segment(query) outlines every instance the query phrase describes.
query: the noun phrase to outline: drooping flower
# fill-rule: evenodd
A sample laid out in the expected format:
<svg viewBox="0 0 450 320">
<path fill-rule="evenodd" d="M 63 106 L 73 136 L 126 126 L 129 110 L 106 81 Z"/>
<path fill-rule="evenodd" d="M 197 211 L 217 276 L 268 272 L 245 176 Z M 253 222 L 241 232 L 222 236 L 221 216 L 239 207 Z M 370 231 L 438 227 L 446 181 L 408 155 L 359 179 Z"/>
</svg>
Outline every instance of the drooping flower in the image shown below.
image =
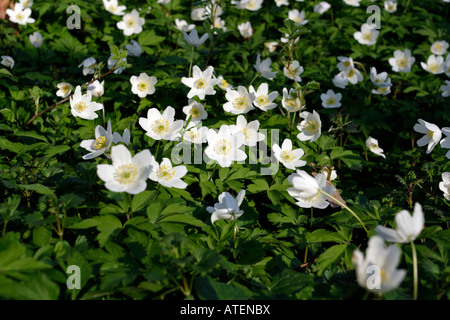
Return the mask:
<svg viewBox="0 0 450 320">
<path fill-rule="evenodd" d="M 342 98 L 342 94 L 340 93 L 334 93 L 334 91 L 330 89 L 325 93 L 321 94 L 322 106 L 327 109 L 332 108 L 337 108 L 341 107 L 341 103 L 340 102 Z"/>
<path fill-rule="evenodd" d="M 439 184 L 440 191 L 441 190 L 444 194 L 444 198 L 450 201 L 450 172 L 446 172 L 442 173 L 442 180 Z"/>
<path fill-rule="evenodd" d="M 249 92 L 254 94 L 254 98 L 253 102 L 254 106 L 264 111 L 268 111 L 268 110 L 276 108 L 277 104 L 273 102 L 278 96 L 279 95 L 276 91 L 269 93 L 268 83 L 262 83 L 258 88 L 256 91 L 252 85 L 249 88 Z"/>
<path fill-rule="evenodd" d="M 60 97 L 65 98 L 70 95 L 70 94 L 72 90 L 73 89 L 71 84 L 70 83 L 62 82 L 58 84 L 57 87 L 59 89 L 56 93 L 56 95 Z"/>
<path fill-rule="evenodd" d="M 411 53 L 409 49 L 405 49 L 404 51 L 399 50 L 395 50 L 394 52 L 394 56 L 393 58 L 389 58 L 389 62 L 392 67 L 393 72 L 401 72 L 406 73 L 410 71 L 411 67 L 414 63 L 415 62 L 415 58 L 411 55 Z"/>
<path fill-rule="evenodd" d="M 358 31 L 354 33 L 354 38 L 361 44 L 370 46 L 376 43 L 377 38 L 379 34 L 379 31 L 377 30 L 372 26 L 366 23 L 364 23 L 361 27 L 361 31 Z"/>
<path fill-rule="evenodd" d="M 10 56 L 2 55 L 1 57 L 2 59 L 0 63 L 5 66 L 10 68 L 11 70 L 14 67 L 15 63 L 14 59 Z"/>
<path fill-rule="evenodd" d="M 221 167 L 228 167 L 235 161 L 243 161 L 248 157 L 244 151 L 239 149 L 245 142 L 245 136 L 242 132 L 236 131 L 232 128 L 223 124 L 217 133 L 214 129 L 209 129 L 207 136 L 208 145 L 204 153 L 211 159 L 217 161 Z"/>
<path fill-rule="evenodd" d="M 446 52 L 449 47 L 449 43 L 447 41 L 443 40 L 439 41 L 436 41 L 431 45 L 430 50 L 433 54 L 438 55 L 445 55 Z"/>
<path fill-rule="evenodd" d="M 325 1 L 321 1 L 321 2 L 317 4 L 314 8 L 314 12 L 319 13 L 321 15 L 326 12 L 326 11 L 330 9 L 331 5 L 327 2 Z"/>
<path fill-rule="evenodd" d="M 175 120 L 175 109 L 170 106 L 168 106 L 161 115 L 160 111 L 158 109 L 154 108 L 149 109 L 147 113 L 147 118 L 140 117 L 139 122 L 140 126 L 146 131 L 146 135 L 156 140 L 167 140 L 172 141 L 178 137 L 179 132 L 182 128 L 184 124 L 183 120 Z"/>
<path fill-rule="evenodd" d="M 92 93 L 88 90 L 86 94 L 82 95 L 80 86 L 77 86 L 73 95 L 70 99 L 71 112 L 74 117 L 79 117 L 83 119 L 90 120 L 97 118 L 99 116 L 95 112 L 99 110 L 103 109 L 103 105 L 99 103 L 92 101 Z"/>
<path fill-rule="evenodd" d="M 319 114 L 313 109 L 313 113 L 306 111 L 300 112 L 300 116 L 303 120 L 297 125 L 297 129 L 301 132 L 296 137 L 301 141 L 308 141 L 312 142 L 317 140 L 321 134 L 321 122 Z"/>
<path fill-rule="evenodd" d="M 107 125 L 106 131 L 100 124 L 95 129 L 95 139 L 85 140 L 81 142 L 80 146 L 90 152 L 82 157 L 85 160 L 92 159 L 106 153 L 110 148 L 114 141 L 114 137 L 112 131 L 111 125 L 111 121 L 109 119 Z"/>
<path fill-rule="evenodd" d="M 254 66 L 257 73 L 258 73 L 263 77 L 269 80 L 273 80 L 276 76 L 276 73 L 279 71 L 272 72 L 271 65 L 271 59 L 267 58 L 261 62 L 261 58 L 259 53 L 257 56 L 256 63 Z"/>
<path fill-rule="evenodd" d="M 309 20 L 305 19 L 305 11 L 301 11 L 301 12 L 297 9 L 293 9 L 288 11 L 288 19 L 294 21 L 295 25 L 298 26 L 304 25 L 308 23 L 308 21 Z"/>
<path fill-rule="evenodd" d="M 145 23 L 145 19 L 140 17 L 139 12 L 135 9 L 133 9 L 131 13 L 128 13 L 123 16 L 123 20 L 118 22 L 117 23 L 117 28 L 121 30 L 123 30 L 125 36 L 129 36 L 133 34 L 137 34 L 141 33 L 143 29 L 142 27 Z"/>
<path fill-rule="evenodd" d="M 195 65 L 193 68 L 193 75 L 191 78 L 183 77 L 182 78 L 181 82 L 190 88 L 192 88 L 186 96 L 190 99 L 196 96 L 201 100 L 205 99 L 205 95 L 214 95 L 216 92 L 213 87 L 218 84 L 218 79 L 212 77 L 214 69 L 211 65 L 205 71 L 201 71 L 199 67 Z"/>
<path fill-rule="evenodd" d="M 112 14 L 116 15 L 121 16 L 125 15 L 126 6 L 122 5 L 119 5 L 117 0 L 103 0 L 103 4 L 105 9 L 106 10 Z"/>
<path fill-rule="evenodd" d="M 383 239 L 378 236 L 372 236 L 369 240 L 367 249 L 366 250 L 366 257 L 358 248 L 353 252 L 352 261 L 355 266 L 357 281 L 360 286 L 370 291 L 381 294 L 391 291 L 397 288 L 403 280 L 406 275 L 406 270 L 401 269 L 397 269 L 398 265 L 400 261 L 401 251 L 399 247 L 395 245 L 391 245 L 386 248 Z"/>
<path fill-rule="evenodd" d="M 107 189 L 114 192 L 126 192 L 130 194 L 137 194 L 145 190 L 147 186 L 146 181 L 152 168 L 150 151 L 146 149 L 132 156 L 130 152 L 126 146 L 121 144 L 111 147 L 111 153 L 112 165 L 108 164 L 101 164 L 97 165 L 97 173 L 100 179 L 104 181 Z"/>
<path fill-rule="evenodd" d="M 33 34 L 29 35 L 29 39 L 32 45 L 36 48 L 37 48 L 41 47 L 43 43 L 43 39 L 42 35 L 39 31 L 35 31 Z"/>
<path fill-rule="evenodd" d="M 283 88 L 282 94 L 283 92 L 282 104 L 283 108 L 287 110 L 289 112 L 295 112 L 299 111 L 304 107 L 301 102 L 297 94 L 296 90 L 292 87 L 288 92 L 287 88 Z"/>
<path fill-rule="evenodd" d="M 384 152 L 383 149 L 380 148 L 378 142 L 378 140 L 371 137 L 368 137 L 365 142 L 366 147 L 369 148 L 370 151 L 384 158 L 386 158 L 386 157 L 383 152 Z"/>
<path fill-rule="evenodd" d="M 320 173 L 313 177 L 303 170 L 297 170 L 287 178 L 292 187 L 288 188 L 287 191 L 297 202 L 296 203 L 299 207 L 306 208 L 310 208 L 312 207 L 322 209 L 328 207 L 329 203 L 327 200 L 329 198 L 326 194 L 332 195 L 336 189 L 331 185 L 327 185 L 326 181 L 326 176 Z"/>
<path fill-rule="evenodd" d="M 385 240 L 390 242 L 401 243 L 407 243 L 416 239 L 419 235 L 424 227 L 424 217 L 422 207 L 419 203 L 415 203 L 413 215 L 412 215 L 406 210 L 402 210 L 396 214 L 395 218 L 396 226 L 396 230 L 392 229 L 379 225 L 374 230 Z"/>
<path fill-rule="evenodd" d="M 180 179 L 185 176 L 187 172 L 186 166 L 182 165 L 174 167 L 172 166 L 171 162 L 168 158 L 164 158 L 159 165 L 156 161 L 152 155 L 152 169 L 148 177 L 152 180 L 166 187 L 171 188 L 185 189 L 187 187 L 187 183 L 186 183 Z"/>
<path fill-rule="evenodd" d="M 231 89 L 226 92 L 225 96 L 228 101 L 223 106 L 224 110 L 231 113 L 236 114 L 244 114 L 249 112 L 249 111 L 254 109 L 253 102 L 255 98 L 254 93 L 248 92 L 244 86 L 238 86 L 237 90 L 233 90 Z"/>
<path fill-rule="evenodd" d="M 101 83 L 97 80 L 95 80 L 95 81 L 86 87 L 86 89 L 92 93 L 92 96 L 97 97 L 101 97 L 104 93 L 104 82 L 106 81 L 102 81 Z"/>
<path fill-rule="evenodd" d="M 126 47 L 128 56 L 139 57 L 142 53 L 142 48 L 136 40 L 131 40 L 131 44 L 128 44 L 124 47 Z"/>
<path fill-rule="evenodd" d="M 204 43 L 209 37 L 209 35 L 210 34 L 206 33 L 199 38 L 199 36 L 197 30 L 194 28 L 188 35 L 187 32 L 183 30 L 182 29 L 183 36 L 186 41 L 189 45 L 194 47 L 198 47 Z"/>
<path fill-rule="evenodd" d="M 284 75 L 288 78 L 292 80 L 296 80 L 297 82 L 301 82 L 302 80 L 300 76 L 303 73 L 304 69 L 299 63 L 297 60 L 292 60 L 288 66 L 284 66 L 283 71 Z"/>
<path fill-rule="evenodd" d="M 238 25 L 238 29 L 242 37 L 246 38 L 250 38 L 253 34 L 253 30 L 250 21 L 249 21 L 242 23 Z"/>
<path fill-rule="evenodd" d="M 202 121 L 203 120 L 207 119 L 208 114 L 203 105 L 193 99 L 189 99 L 188 101 L 188 105 L 184 107 L 183 108 L 183 113 L 186 114 L 186 121 L 190 116 L 191 118 L 190 122 L 194 123 L 198 123 Z"/>
<path fill-rule="evenodd" d="M 224 192 L 220 194 L 218 198 L 219 202 L 214 205 L 214 207 L 209 206 L 205 209 L 211 214 L 211 222 L 213 225 L 215 221 L 225 219 L 231 220 L 235 220 L 241 216 L 245 212 L 239 208 L 242 203 L 245 196 L 246 190 L 241 190 L 235 198 L 228 192 Z"/>
<path fill-rule="evenodd" d="M 258 120 L 250 121 L 252 122 L 247 123 L 247 121 L 243 115 L 239 115 L 236 120 L 236 125 L 230 126 L 237 132 L 242 132 L 245 137 L 244 145 L 251 147 L 257 145 L 257 142 L 261 141 L 265 139 L 265 137 L 262 133 L 258 132 L 260 124 Z"/>
<path fill-rule="evenodd" d="M 425 134 L 422 138 L 417 141 L 417 145 L 420 147 L 427 145 L 427 150 L 426 152 L 428 155 L 439 142 L 442 136 L 442 133 L 438 126 L 434 124 L 425 121 L 421 119 L 418 119 L 419 124 L 414 124 L 414 131 Z"/>
<path fill-rule="evenodd" d="M 427 62 L 428 63 L 421 62 L 421 65 L 423 69 L 433 74 L 439 74 L 444 73 L 444 60 L 442 56 L 436 56 L 433 54 L 428 57 Z"/>
<path fill-rule="evenodd" d="M 297 167 L 301 167 L 305 165 L 306 161 L 300 159 L 304 154 L 304 150 L 300 148 L 294 149 L 293 148 L 291 139 L 285 139 L 280 147 L 278 144 L 273 144 L 272 148 L 275 158 L 284 165 L 288 169 L 296 170 Z"/>
<path fill-rule="evenodd" d="M 30 8 L 25 8 L 21 5 L 20 4 L 16 4 L 13 9 L 7 8 L 5 13 L 9 16 L 9 20 L 14 23 L 20 24 L 21 25 L 25 25 L 29 23 L 34 23 L 35 21 L 36 20 L 30 17 L 32 12 Z"/>
<path fill-rule="evenodd" d="M 142 73 L 138 76 L 131 76 L 130 81 L 130 82 L 132 86 L 132 90 L 131 88 L 132 93 L 136 94 L 141 98 L 143 98 L 154 93 L 155 91 L 155 85 L 157 82 L 157 78 L 153 76 L 149 76 L 145 73 Z"/>
<path fill-rule="evenodd" d="M 83 60 L 83 62 L 77 67 L 83 67 L 83 69 L 82 71 L 84 76 L 88 75 L 89 74 L 93 74 L 95 70 L 96 63 L 96 59 L 92 57 L 90 57 Z"/>
</svg>

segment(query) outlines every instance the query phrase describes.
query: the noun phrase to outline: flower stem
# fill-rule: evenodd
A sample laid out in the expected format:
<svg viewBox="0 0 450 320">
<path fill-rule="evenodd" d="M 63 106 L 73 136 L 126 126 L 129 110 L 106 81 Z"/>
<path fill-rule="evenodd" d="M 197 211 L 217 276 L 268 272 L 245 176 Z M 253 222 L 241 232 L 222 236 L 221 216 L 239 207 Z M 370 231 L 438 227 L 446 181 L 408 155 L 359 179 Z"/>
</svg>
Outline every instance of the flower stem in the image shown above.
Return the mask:
<svg viewBox="0 0 450 320">
<path fill-rule="evenodd" d="M 190 78 L 191 76 L 192 66 L 194 51 L 194 46 L 192 46 L 191 53 L 190 61 L 189 72 L 188 77 Z"/>
<path fill-rule="evenodd" d="M 414 283 L 413 300 L 417 300 L 418 288 L 418 275 L 417 256 L 416 249 L 413 241 L 411 241 L 412 254 L 413 262 L 413 273 Z"/>
<path fill-rule="evenodd" d="M 257 72 L 251 81 L 249 85 L 249 86 L 252 85 L 252 84 L 254 81 L 255 80 L 258 78 L 259 74 Z"/>
<path fill-rule="evenodd" d="M 368 235 L 369 233 L 363 222 L 356 213 L 352 210 L 345 204 L 333 196 L 324 191 L 320 189 L 318 189 L 319 191 L 320 192 L 327 196 L 337 203 L 342 207 L 349 211 L 358 221 L 362 226 Z"/>
<path fill-rule="evenodd" d="M 132 197 L 130 193 L 128 193 L 128 198 L 129 206 L 130 210 L 129 208 L 129 213 L 127 215 L 127 220 L 131 220 L 130 219 L 132 216 L 133 212 L 132 201 Z"/>
</svg>

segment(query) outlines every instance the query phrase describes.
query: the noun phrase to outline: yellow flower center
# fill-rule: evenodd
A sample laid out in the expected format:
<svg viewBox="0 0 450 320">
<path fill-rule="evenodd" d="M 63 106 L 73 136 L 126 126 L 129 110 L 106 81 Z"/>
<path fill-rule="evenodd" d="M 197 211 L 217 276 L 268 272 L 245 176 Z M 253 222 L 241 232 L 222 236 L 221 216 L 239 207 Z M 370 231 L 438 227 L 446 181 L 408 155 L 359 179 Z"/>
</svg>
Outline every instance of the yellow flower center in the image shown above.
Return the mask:
<svg viewBox="0 0 450 320">
<path fill-rule="evenodd" d="M 441 45 L 437 43 L 436 45 L 435 43 L 436 51 L 440 52 L 442 50 Z"/>
<path fill-rule="evenodd" d="M 394 8 L 392 4 L 389 4 L 388 7 L 388 11 L 392 11 Z"/>
<path fill-rule="evenodd" d="M 334 105 L 336 103 L 336 99 L 332 97 L 329 97 L 326 101 L 327 104 L 330 105 Z"/>
<path fill-rule="evenodd" d="M 372 41 L 372 33 L 370 32 L 366 32 L 362 34 L 362 38 L 366 41 Z"/>
<path fill-rule="evenodd" d="M 315 120 L 310 120 L 306 122 L 305 126 L 305 130 L 310 134 L 314 134 L 318 132 L 319 126 L 318 122 Z"/>
<path fill-rule="evenodd" d="M 61 86 L 61 91 L 65 94 L 63 95 L 67 95 L 70 92 L 71 88 L 69 85 L 65 84 Z"/>
<path fill-rule="evenodd" d="M 153 124 L 153 129 L 155 133 L 160 134 L 166 133 L 169 132 L 170 126 L 169 122 L 167 120 L 163 119 L 157 119 Z"/>
<path fill-rule="evenodd" d="M 428 133 L 429 138 L 432 139 L 434 135 L 434 132 L 431 130 L 429 130 Z"/>
<path fill-rule="evenodd" d="M 132 18 L 130 18 L 126 20 L 125 23 L 128 28 L 130 28 L 134 27 L 134 26 L 136 22 L 136 20 Z"/>
<path fill-rule="evenodd" d="M 74 107 L 75 110 L 79 113 L 83 112 L 84 111 L 88 108 L 88 106 L 85 102 L 81 101 L 77 103 L 76 103 Z"/>
<path fill-rule="evenodd" d="M 148 86 L 149 85 L 145 82 L 141 82 L 138 84 L 138 88 L 140 91 L 144 91 L 147 90 Z"/>
<path fill-rule="evenodd" d="M 171 166 L 163 165 L 161 166 L 160 166 L 156 174 L 159 180 L 170 180 L 174 177 L 175 173 L 175 171 Z"/>
<path fill-rule="evenodd" d="M 239 97 L 237 98 L 236 98 L 233 104 L 236 109 L 241 110 L 246 108 L 247 106 L 247 98 L 245 97 Z"/>
<path fill-rule="evenodd" d="M 379 148 L 378 145 L 377 145 L 373 143 L 371 144 L 370 145 L 370 149 L 375 150 L 377 150 Z"/>
<path fill-rule="evenodd" d="M 280 156 L 283 161 L 288 163 L 293 161 L 295 158 L 295 156 L 292 150 L 286 150 L 282 152 Z"/>
<path fill-rule="evenodd" d="M 349 78 L 353 77 L 355 73 L 354 69 L 353 68 L 349 70 L 347 76 Z"/>
<path fill-rule="evenodd" d="M 16 15 L 16 19 L 19 21 L 23 21 L 25 19 L 25 15 L 23 13 L 19 13 Z"/>
<path fill-rule="evenodd" d="M 378 90 L 377 91 L 381 93 L 386 93 L 388 91 L 389 87 L 380 87 L 376 89 Z"/>
<path fill-rule="evenodd" d="M 246 140 L 248 140 L 250 137 L 250 131 L 249 133 L 248 129 L 244 128 L 245 129 L 241 129 L 241 131 L 244 135 Z"/>
<path fill-rule="evenodd" d="M 348 68 L 350 65 L 350 61 L 345 61 L 344 64 L 344 66 Z"/>
<path fill-rule="evenodd" d="M 190 110 L 190 114 L 191 114 L 193 118 L 196 118 L 200 116 L 201 114 L 201 110 L 200 112 L 199 108 L 194 107 Z"/>
<path fill-rule="evenodd" d="M 195 87 L 198 89 L 204 89 L 206 87 L 207 83 L 205 79 L 201 78 L 202 79 L 198 79 L 195 83 Z"/>
<path fill-rule="evenodd" d="M 129 164 L 125 164 L 121 166 L 116 170 L 115 175 L 116 180 L 120 182 L 120 183 L 127 184 L 134 182 L 135 179 L 137 175 L 138 170 L 137 167 L 130 163 Z"/>
<path fill-rule="evenodd" d="M 430 71 L 434 72 L 438 72 L 440 65 L 437 63 L 430 63 L 429 66 Z"/>
<path fill-rule="evenodd" d="M 200 135 L 199 131 L 195 128 L 191 129 L 188 133 L 188 136 L 190 140 L 194 141 L 198 139 Z"/>
<path fill-rule="evenodd" d="M 94 143 L 94 148 L 98 150 L 102 149 L 106 147 L 108 143 L 108 140 L 103 136 L 101 136 L 97 138 Z"/>
<path fill-rule="evenodd" d="M 401 57 L 397 59 L 397 65 L 402 68 L 405 68 L 407 65 L 407 59 L 405 57 Z"/>
<path fill-rule="evenodd" d="M 116 5 L 112 4 L 108 6 L 108 8 L 110 12 L 116 12 L 118 8 Z"/>
<path fill-rule="evenodd" d="M 268 96 L 265 95 L 261 95 L 257 97 L 256 100 L 259 105 L 263 105 L 267 104 L 269 99 L 268 100 Z"/>
<path fill-rule="evenodd" d="M 224 78 L 221 82 L 221 86 L 224 88 L 226 88 L 230 85 L 229 84 Z"/>
<path fill-rule="evenodd" d="M 214 149 L 216 153 L 220 155 L 224 155 L 228 154 L 231 150 L 232 149 L 232 145 L 230 141 L 225 139 L 222 139 L 217 142 Z"/>
<path fill-rule="evenodd" d="M 300 107 L 298 102 L 297 99 L 288 99 L 286 100 L 286 104 L 287 108 L 286 109 L 290 112 L 294 112 L 298 110 L 299 108 Z"/>
</svg>

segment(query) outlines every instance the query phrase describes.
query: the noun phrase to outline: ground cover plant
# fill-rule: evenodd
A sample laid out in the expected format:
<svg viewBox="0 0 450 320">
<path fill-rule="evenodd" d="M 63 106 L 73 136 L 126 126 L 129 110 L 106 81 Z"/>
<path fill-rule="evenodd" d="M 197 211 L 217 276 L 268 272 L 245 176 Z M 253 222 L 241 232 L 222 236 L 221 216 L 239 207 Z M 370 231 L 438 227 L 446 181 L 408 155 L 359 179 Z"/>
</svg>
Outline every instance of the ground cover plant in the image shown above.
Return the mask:
<svg viewBox="0 0 450 320">
<path fill-rule="evenodd" d="M 171 0 L 1 1 L 0 6 L 0 151 L 0 297 L 4 299 L 150 299 L 154 300 L 211 299 L 291 299 L 295 300 L 406 299 L 450 299 L 449 230 L 450 160 L 450 2 L 442 0 L 374 1 L 365 0 L 313 1 L 276 0 L 194 1 Z"/>
</svg>

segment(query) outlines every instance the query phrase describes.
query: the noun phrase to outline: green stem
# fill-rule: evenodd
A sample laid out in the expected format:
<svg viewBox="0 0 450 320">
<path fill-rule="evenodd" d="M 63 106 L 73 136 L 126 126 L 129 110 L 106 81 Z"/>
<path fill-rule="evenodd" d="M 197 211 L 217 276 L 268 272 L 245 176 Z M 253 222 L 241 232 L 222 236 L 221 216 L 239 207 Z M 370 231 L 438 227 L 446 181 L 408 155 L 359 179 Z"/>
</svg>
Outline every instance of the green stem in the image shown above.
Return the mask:
<svg viewBox="0 0 450 320">
<path fill-rule="evenodd" d="M 189 78 L 191 77 L 192 67 L 193 60 L 194 50 L 194 46 L 192 46 L 191 53 L 190 61 L 189 72 L 188 76 Z"/>
<path fill-rule="evenodd" d="M 9 221 L 5 220 L 4 223 L 2 233 L 2 237 L 4 237 L 6 233 L 6 229 L 7 223 Z"/>
<path fill-rule="evenodd" d="M 311 207 L 311 211 L 310 222 L 309 231 L 311 231 L 312 227 L 313 215 L 314 209 L 315 208 Z M 306 265 L 307 260 L 308 248 L 309 248 L 307 244 L 304 257 L 304 262 Z"/>
<path fill-rule="evenodd" d="M 418 288 L 418 275 L 417 256 L 416 249 L 413 241 L 411 241 L 412 254 L 413 262 L 413 273 L 414 283 L 413 300 L 417 300 Z"/>
<path fill-rule="evenodd" d="M 128 193 L 129 209 L 130 207 L 129 212 L 127 215 L 127 220 L 131 220 L 130 219 L 132 216 L 133 212 L 132 201 L 132 197 L 130 193 Z"/>
<path fill-rule="evenodd" d="M 358 221 L 362 226 L 368 235 L 369 233 L 363 222 L 356 213 L 352 210 L 345 204 L 333 196 L 324 191 L 320 189 L 317 190 L 330 198 L 340 205 L 342 207 L 349 211 Z"/>
<path fill-rule="evenodd" d="M 162 140 L 158 140 L 156 151 L 155 156 L 155 160 L 157 160 L 157 158 L 158 154 L 161 141 Z"/>
<path fill-rule="evenodd" d="M 254 81 L 255 80 L 258 78 L 259 74 L 257 72 L 251 81 L 249 85 L 249 86 L 252 85 L 252 84 Z"/>
</svg>

